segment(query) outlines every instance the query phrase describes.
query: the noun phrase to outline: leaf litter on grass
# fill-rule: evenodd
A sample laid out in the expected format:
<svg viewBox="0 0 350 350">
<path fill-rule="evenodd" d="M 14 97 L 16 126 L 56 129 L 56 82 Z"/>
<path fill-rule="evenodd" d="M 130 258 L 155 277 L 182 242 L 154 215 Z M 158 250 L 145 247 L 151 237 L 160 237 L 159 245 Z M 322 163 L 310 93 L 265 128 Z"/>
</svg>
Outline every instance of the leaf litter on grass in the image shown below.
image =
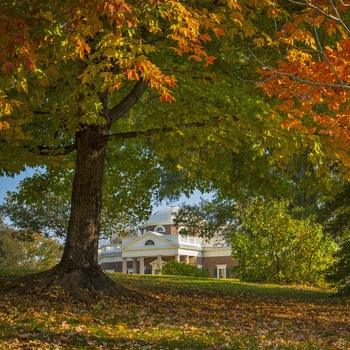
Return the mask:
<svg viewBox="0 0 350 350">
<path fill-rule="evenodd" d="M 192 280 L 192 288 L 174 286 L 171 281 L 160 277 L 139 279 L 130 276 L 127 281 L 150 296 L 144 300 L 135 300 L 116 298 L 107 298 L 92 305 L 81 304 L 69 299 L 48 302 L 35 295 L 20 296 L 14 295 L 2 295 L 0 301 L 0 349 L 126 349 L 179 349 L 350 349 L 350 306 L 347 299 L 317 297 L 313 298 L 296 298 L 291 290 L 290 297 L 266 294 L 236 292 L 233 284 L 224 294 L 221 287 L 215 291 L 215 285 L 209 290 L 202 290 L 194 285 L 200 280 Z"/>
</svg>

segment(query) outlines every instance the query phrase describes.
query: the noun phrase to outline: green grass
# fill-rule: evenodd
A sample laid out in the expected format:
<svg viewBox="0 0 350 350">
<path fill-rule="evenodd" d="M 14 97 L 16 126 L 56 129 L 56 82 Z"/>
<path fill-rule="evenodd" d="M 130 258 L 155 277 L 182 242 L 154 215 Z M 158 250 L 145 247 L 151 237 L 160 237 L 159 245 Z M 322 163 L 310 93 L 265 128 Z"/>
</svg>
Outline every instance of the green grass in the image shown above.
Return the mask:
<svg viewBox="0 0 350 350">
<path fill-rule="evenodd" d="M 166 276 L 132 275 L 110 274 L 111 277 L 131 288 L 141 291 L 148 297 L 139 300 L 107 298 L 92 305 L 86 305 L 72 301 L 44 300 L 38 295 L 31 294 L 26 296 L 0 295 L 0 349 L 51 349 L 55 350 L 66 349 L 138 349 L 142 350 L 161 349 L 165 350 L 228 349 L 350 349 L 350 306 L 349 299 L 341 298 L 330 298 L 332 292 L 304 286 L 282 286 L 245 283 L 229 279 L 224 280 Z M 0 271 L 0 283 L 4 283 L 23 272 Z"/>
<path fill-rule="evenodd" d="M 241 282 L 235 279 L 223 279 L 201 278 L 178 276 L 165 276 L 143 275 L 126 275 L 113 273 L 109 275 L 115 279 L 120 280 L 123 284 L 141 288 L 148 286 L 154 290 L 159 290 L 173 288 L 179 291 L 195 292 L 198 291 L 202 293 L 220 293 L 229 297 L 234 295 L 245 294 L 254 297 L 284 297 L 301 300 L 306 299 L 323 299 L 331 296 L 335 298 L 335 292 L 330 289 L 323 289 L 302 285 L 293 285 L 289 286 L 272 284 L 252 283 Z"/>
</svg>

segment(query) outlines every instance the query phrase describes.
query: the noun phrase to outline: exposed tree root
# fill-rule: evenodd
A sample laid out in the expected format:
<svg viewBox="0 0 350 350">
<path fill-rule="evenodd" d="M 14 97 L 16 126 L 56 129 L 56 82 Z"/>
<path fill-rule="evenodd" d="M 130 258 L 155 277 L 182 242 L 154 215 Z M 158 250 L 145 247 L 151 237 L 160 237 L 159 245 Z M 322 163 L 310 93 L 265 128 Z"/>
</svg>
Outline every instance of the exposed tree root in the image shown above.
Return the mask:
<svg viewBox="0 0 350 350">
<path fill-rule="evenodd" d="M 24 294 L 35 293 L 44 298 L 63 299 L 63 300 L 69 296 L 77 300 L 87 304 L 93 303 L 103 297 L 110 296 L 128 298 L 134 298 L 138 299 L 146 297 L 144 294 L 127 288 L 111 279 L 98 267 L 89 270 L 81 269 L 71 269 L 67 271 L 58 265 L 52 269 L 42 272 L 21 277 L 0 288 L 0 293 L 12 293 Z"/>
</svg>

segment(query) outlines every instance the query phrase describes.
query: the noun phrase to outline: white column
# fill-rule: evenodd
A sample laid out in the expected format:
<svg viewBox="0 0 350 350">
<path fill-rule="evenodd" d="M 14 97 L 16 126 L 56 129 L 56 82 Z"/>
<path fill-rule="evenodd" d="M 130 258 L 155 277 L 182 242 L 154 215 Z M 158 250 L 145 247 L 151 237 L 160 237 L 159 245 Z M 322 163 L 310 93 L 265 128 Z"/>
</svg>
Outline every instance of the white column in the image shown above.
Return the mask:
<svg viewBox="0 0 350 350">
<path fill-rule="evenodd" d="M 185 257 L 185 263 L 188 264 L 189 262 L 189 257 L 187 254 Z"/>
<path fill-rule="evenodd" d="M 126 275 L 127 271 L 127 258 L 123 257 L 122 260 L 122 273 L 125 273 Z"/>
<path fill-rule="evenodd" d="M 161 268 L 162 266 L 162 256 L 160 255 L 158 255 L 157 260 L 157 268 Z"/>
<path fill-rule="evenodd" d="M 144 257 L 140 257 L 140 274 L 144 274 Z"/>
<path fill-rule="evenodd" d="M 137 274 L 137 258 L 133 258 L 133 274 Z"/>
<path fill-rule="evenodd" d="M 180 262 L 180 254 L 175 254 L 175 261 Z"/>
</svg>

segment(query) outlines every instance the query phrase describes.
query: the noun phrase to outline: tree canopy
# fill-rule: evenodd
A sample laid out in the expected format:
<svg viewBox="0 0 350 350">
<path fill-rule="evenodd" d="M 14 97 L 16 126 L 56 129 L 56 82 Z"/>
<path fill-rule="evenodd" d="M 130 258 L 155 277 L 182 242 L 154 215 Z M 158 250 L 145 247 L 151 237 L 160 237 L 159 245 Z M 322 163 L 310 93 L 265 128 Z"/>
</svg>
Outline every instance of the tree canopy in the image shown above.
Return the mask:
<svg viewBox="0 0 350 350">
<path fill-rule="evenodd" d="M 349 1 L 319 1 L 315 2 L 290 0 L 286 2 L 297 11 L 287 13 L 281 5 L 279 9 L 280 14 L 287 17 L 286 23 L 277 31 L 273 45 L 278 46 L 282 56 L 277 62 L 259 61 L 263 66 L 260 70 L 263 80 L 260 85 L 269 96 L 276 96 L 280 102 L 275 112 L 284 116 L 283 126 L 287 128 L 295 128 L 311 135 L 318 135 L 323 145 L 323 149 L 333 161 L 342 165 L 345 170 L 349 167 L 349 157 L 348 153 L 349 139 L 349 113 L 348 109 L 349 91 L 349 78 L 348 74 L 349 60 Z"/>
</svg>

